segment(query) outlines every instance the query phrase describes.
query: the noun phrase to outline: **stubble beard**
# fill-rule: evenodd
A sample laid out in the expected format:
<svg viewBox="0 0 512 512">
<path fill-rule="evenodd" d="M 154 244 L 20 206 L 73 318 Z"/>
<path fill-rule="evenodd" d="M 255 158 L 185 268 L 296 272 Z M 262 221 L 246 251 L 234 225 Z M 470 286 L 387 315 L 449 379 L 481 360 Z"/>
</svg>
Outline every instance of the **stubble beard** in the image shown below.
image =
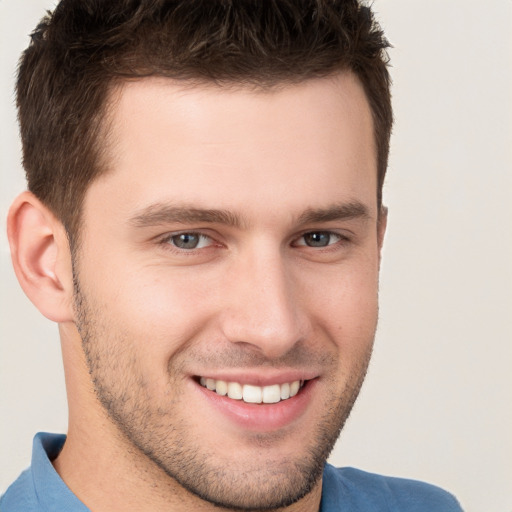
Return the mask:
<svg viewBox="0 0 512 512">
<path fill-rule="evenodd" d="M 170 400 L 163 410 L 145 392 L 145 378 L 137 365 L 135 354 L 126 352 L 127 339 L 120 333 L 108 332 L 109 321 L 99 308 L 91 307 L 82 292 L 75 271 L 75 305 L 77 325 L 89 371 L 96 395 L 113 424 L 124 438 L 146 462 L 163 470 L 165 474 L 195 496 L 218 507 L 236 511 L 269 511 L 289 506 L 309 494 L 319 481 L 326 461 L 351 411 L 365 377 L 371 353 L 371 345 L 357 369 L 349 379 L 340 397 L 327 397 L 325 413 L 319 420 L 309 445 L 303 448 L 301 454 L 290 460 L 268 460 L 248 467 L 233 460 L 220 465 L 217 456 L 201 445 L 201 440 L 191 437 L 189 428 L 183 418 L 177 418 L 172 414 L 173 408 L 179 406 L 179 397 Z M 279 434 L 254 434 L 251 441 L 265 449 L 278 439 Z M 180 366 L 169 363 L 169 391 L 173 388 Z M 193 419 L 193 411 L 187 419 Z"/>
</svg>

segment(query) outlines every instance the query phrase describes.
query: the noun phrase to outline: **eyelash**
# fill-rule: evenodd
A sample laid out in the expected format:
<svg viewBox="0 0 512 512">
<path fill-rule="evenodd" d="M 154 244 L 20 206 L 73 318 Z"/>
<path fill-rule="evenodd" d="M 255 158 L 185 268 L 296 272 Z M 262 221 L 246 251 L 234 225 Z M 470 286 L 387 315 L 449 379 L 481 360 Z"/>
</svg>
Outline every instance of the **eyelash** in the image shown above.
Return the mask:
<svg viewBox="0 0 512 512">
<path fill-rule="evenodd" d="M 194 251 L 207 249 L 215 245 L 215 241 L 212 237 L 201 232 L 193 231 L 183 231 L 176 233 L 171 233 L 160 239 L 160 244 L 168 250 L 179 252 L 181 254 L 193 254 Z M 324 230 L 311 230 L 303 233 L 291 243 L 292 247 L 304 247 L 312 249 L 322 250 L 326 251 L 331 250 L 336 246 L 345 244 L 351 241 L 349 237 L 332 231 Z M 187 248 L 179 247 L 175 244 L 174 240 L 181 236 L 199 237 L 198 245 L 201 245 L 201 241 L 208 241 L 207 245 L 196 247 L 198 246 Z M 312 236 L 316 235 L 329 236 L 328 244 L 324 245 L 308 245 L 305 239 L 308 235 Z M 298 243 L 301 239 L 302 243 Z M 334 242 L 331 241 L 335 238 Z"/>
<path fill-rule="evenodd" d="M 301 240 L 305 243 L 299 243 L 295 242 L 293 246 L 305 247 L 328 250 L 328 249 L 341 243 L 345 243 L 349 241 L 348 237 L 347 237 L 335 232 L 324 230 L 319 230 L 317 231 L 309 231 L 302 234 L 297 240 Z M 323 236 L 327 235 L 329 238 L 327 245 L 309 245 L 305 242 L 305 238 L 309 236 L 312 237 L 315 235 L 317 236 L 319 235 Z M 332 239 L 333 238 L 337 239 L 331 244 Z"/>
<path fill-rule="evenodd" d="M 195 250 L 200 250 L 210 248 L 213 242 L 215 242 L 213 238 L 203 233 L 194 231 L 182 231 L 184 232 L 172 233 L 167 235 L 160 240 L 161 244 L 172 250 L 178 251 L 181 253 L 190 253 Z M 193 237 L 197 237 L 199 240 L 197 245 L 201 245 L 201 241 L 209 241 L 209 243 L 202 247 L 195 247 L 187 248 L 179 247 L 172 241 L 180 237 L 184 237 L 186 236 Z"/>
</svg>

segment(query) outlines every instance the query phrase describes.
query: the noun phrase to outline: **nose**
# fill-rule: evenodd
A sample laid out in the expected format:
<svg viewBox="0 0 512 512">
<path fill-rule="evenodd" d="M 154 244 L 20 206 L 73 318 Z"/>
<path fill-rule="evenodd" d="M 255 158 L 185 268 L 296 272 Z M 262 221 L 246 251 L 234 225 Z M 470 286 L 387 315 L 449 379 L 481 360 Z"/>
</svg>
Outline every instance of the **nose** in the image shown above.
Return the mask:
<svg viewBox="0 0 512 512">
<path fill-rule="evenodd" d="M 226 338 L 233 343 L 247 344 L 269 359 L 276 359 L 290 351 L 296 344 L 305 339 L 309 331 L 309 322 L 305 307 L 301 300 L 300 283 L 294 276 L 293 270 L 278 250 L 269 254 L 253 253 L 244 257 L 240 257 L 234 266 L 224 288 L 227 301 L 224 305 L 222 317 L 222 331 Z"/>
</svg>

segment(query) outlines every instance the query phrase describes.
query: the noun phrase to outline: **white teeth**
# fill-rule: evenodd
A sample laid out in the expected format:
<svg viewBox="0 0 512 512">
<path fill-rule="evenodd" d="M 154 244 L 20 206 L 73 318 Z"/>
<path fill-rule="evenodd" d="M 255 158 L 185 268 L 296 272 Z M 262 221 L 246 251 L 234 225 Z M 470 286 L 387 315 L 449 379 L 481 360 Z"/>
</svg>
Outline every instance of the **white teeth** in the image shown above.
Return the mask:
<svg viewBox="0 0 512 512">
<path fill-rule="evenodd" d="M 227 386 L 228 392 L 228 397 L 232 399 L 235 399 L 240 400 L 243 398 L 242 387 L 239 383 L 234 382 L 230 382 Z"/>
<path fill-rule="evenodd" d="M 199 381 L 201 385 L 221 396 L 227 396 L 232 399 L 238 400 L 242 400 L 247 403 L 253 403 L 257 404 L 261 403 L 272 404 L 295 396 L 304 384 L 304 381 L 294 381 L 289 383 L 277 384 L 262 387 L 247 384 L 243 385 L 236 382 L 230 382 L 209 378 L 201 377 Z"/>
<path fill-rule="evenodd" d="M 300 381 L 295 381 L 290 384 L 290 397 L 291 397 L 295 396 L 298 392 L 300 387 Z"/>
<path fill-rule="evenodd" d="M 216 383 L 216 387 L 215 389 L 217 394 L 223 396 L 227 395 L 228 391 L 228 385 L 225 381 L 217 380 Z"/>
<path fill-rule="evenodd" d="M 281 391 L 279 385 L 272 385 L 263 387 L 263 396 L 262 401 L 265 403 L 278 403 L 281 399 Z"/>
<path fill-rule="evenodd" d="M 250 403 L 262 403 L 262 388 L 258 386 L 246 385 L 243 386 L 243 401 Z"/>
</svg>

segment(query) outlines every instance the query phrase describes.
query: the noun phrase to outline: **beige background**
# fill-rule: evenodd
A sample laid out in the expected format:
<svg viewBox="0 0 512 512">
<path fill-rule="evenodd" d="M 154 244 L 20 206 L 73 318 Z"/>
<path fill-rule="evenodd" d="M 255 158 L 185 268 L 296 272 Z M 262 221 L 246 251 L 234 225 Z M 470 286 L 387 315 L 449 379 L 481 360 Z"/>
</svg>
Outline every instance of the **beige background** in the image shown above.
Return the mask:
<svg viewBox="0 0 512 512">
<path fill-rule="evenodd" d="M 331 459 L 336 465 L 352 465 L 371 471 L 426 480 L 455 492 L 467 512 L 512 512 L 512 0 L 376 0 L 374 6 L 394 48 L 392 52 L 396 121 L 385 201 L 390 207 L 389 233 L 385 244 L 381 286 L 381 318 L 374 358 L 362 395 Z M 48 0 L 0 0 L 0 214 L 2 218 L 0 241 L 0 492 L 29 464 L 32 437 L 37 430 L 66 431 L 66 406 L 57 329 L 37 312 L 20 291 L 11 270 L 5 234 L 5 214 L 13 196 L 24 188 L 13 102 L 12 87 L 17 57 L 28 41 L 27 36 L 45 10 L 54 4 Z"/>
</svg>

